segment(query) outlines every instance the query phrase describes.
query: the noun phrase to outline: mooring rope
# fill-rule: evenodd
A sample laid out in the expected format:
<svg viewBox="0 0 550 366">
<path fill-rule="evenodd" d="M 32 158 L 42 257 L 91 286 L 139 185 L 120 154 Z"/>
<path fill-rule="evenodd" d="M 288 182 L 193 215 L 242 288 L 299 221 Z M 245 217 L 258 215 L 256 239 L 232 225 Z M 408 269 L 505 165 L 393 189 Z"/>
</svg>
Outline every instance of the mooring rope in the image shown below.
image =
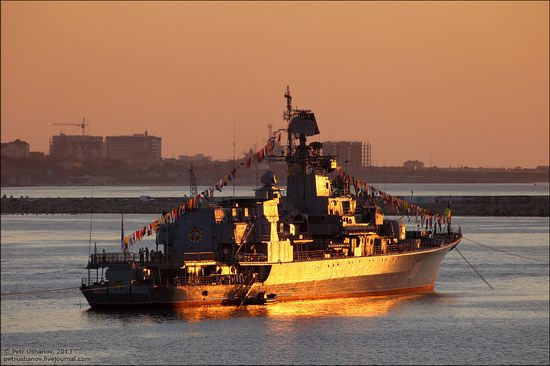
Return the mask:
<svg viewBox="0 0 550 366">
<path fill-rule="evenodd" d="M 119 289 L 123 287 L 129 287 L 132 285 L 115 285 L 113 286 L 107 286 L 99 288 L 81 289 L 78 287 L 73 287 L 53 289 L 39 290 L 30 291 L 12 292 L 3 292 L 2 291 L 1 296 L 8 296 L 21 295 L 41 293 L 54 292 L 66 291 L 75 290 L 79 290 L 83 292 L 90 291 L 108 289 L 116 288 Z"/>
<path fill-rule="evenodd" d="M 470 263 L 459 250 L 455 245 L 455 248 L 454 248 L 462 257 L 466 262 L 477 274 L 491 289 L 494 289 L 484 278 Z"/>
<path fill-rule="evenodd" d="M 463 239 L 467 240 L 475 244 L 491 249 L 495 251 L 501 252 L 509 255 L 518 257 L 529 260 L 537 261 L 545 263 L 549 263 L 550 262 L 540 259 L 528 257 L 513 253 L 503 250 L 495 248 L 485 244 L 480 243 L 463 236 Z"/>
</svg>

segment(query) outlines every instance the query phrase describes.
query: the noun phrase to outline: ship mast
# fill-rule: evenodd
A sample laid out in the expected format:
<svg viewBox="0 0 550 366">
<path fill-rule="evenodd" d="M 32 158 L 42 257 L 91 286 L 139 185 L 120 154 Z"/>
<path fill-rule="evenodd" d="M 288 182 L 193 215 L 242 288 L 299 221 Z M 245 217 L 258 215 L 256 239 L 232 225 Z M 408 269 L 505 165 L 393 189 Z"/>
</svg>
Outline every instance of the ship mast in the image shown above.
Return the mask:
<svg viewBox="0 0 550 366">
<path fill-rule="evenodd" d="M 312 157 L 310 151 L 312 148 L 306 144 L 308 136 L 313 136 L 319 134 L 319 130 L 317 124 L 314 113 L 309 110 L 293 109 L 291 103 L 292 98 L 288 85 L 285 97 L 287 101 L 287 107 L 284 116 L 287 121 L 288 144 L 286 160 L 288 168 L 287 185 L 287 196 L 290 202 L 298 209 L 306 208 L 307 187 L 311 185 L 311 177 L 308 173 L 308 168 L 317 157 Z M 298 140 L 297 144 L 294 140 Z"/>
<path fill-rule="evenodd" d="M 195 170 L 192 163 L 191 164 L 189 169 L 188 169 L 190 181 L 190 187 L 189 185 L 190 191 L 190 198 L 193 198 L 197 196 L 198 194 L 198 192 L 196 180 Z"/>
<path fill-rule="evenodd" d="M 292 107 L 291 103 L 292 101 L 292 97 L 290 94 L 289 86 L 287 84 L 287 90 L 284 96 L 287 100 L 287 109 L 284 115 L 285 120 L 290 121 L 290 119 L 292 115 Z"/>
<path fill-rule="evenodd" d="M 293 148 L 292 147 L 293 143 L 291 134 L 288 130 L 288 127 L 290 123 L 292 115 L 292 97 L 290 94 L 290 90 L 288 85 L 287 84 L 287 89 L 285 94 L 284 97 L 286 98 L 287 102 L 287 108 L 285 112 L 284 113 L 284 118 L 287 122 L 287 128 L 288 146 L 287 157 L 293 156 L 292 155 Z"/>
</svg>

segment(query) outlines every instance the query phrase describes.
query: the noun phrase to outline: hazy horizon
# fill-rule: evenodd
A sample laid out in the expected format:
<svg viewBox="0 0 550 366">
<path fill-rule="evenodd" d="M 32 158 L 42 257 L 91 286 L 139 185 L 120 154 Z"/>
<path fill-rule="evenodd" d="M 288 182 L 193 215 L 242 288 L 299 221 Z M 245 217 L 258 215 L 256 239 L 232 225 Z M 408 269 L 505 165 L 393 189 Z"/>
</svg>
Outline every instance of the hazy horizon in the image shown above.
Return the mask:
<svg viewBox="0 0 550 366">
<path fill-rule="evenodd" d="M 162 156 L 166 158 L 202 153 L 218 160 L 232 158 L 234 127 L 236 138 L 236 156 L 265 141 L 270 122 L 274 130 L 284 127 L 285 91 L 289 84 L 294 106 L 315 111 L 321 134 L 315 141 L 342 140 L 371 142 L 374 166 L 401 166 L 405 160 L 420 160 L 427 166 L 532 168 L 549 164 L 549 77 L 548 2 L 160 2 L 1 2 L 1 142 L 8 142 L 19 138 L 28 142 L 32 151 L 48 152 L 49 138 L 61 132 L 73 136 L 81 132 L 74 126 L 53 126 L 53 123 L 78 123 L 86 116 L 90 136 L 130 135 L 146 131 L 162 138 Z"/>
</svg>

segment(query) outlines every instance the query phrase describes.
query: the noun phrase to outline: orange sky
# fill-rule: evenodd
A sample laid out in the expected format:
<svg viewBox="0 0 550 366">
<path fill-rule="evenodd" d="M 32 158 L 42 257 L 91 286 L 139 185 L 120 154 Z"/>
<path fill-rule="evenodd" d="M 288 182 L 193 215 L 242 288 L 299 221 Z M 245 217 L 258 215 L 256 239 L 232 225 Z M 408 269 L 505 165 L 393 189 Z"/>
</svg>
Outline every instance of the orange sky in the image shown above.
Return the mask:
<svg viewBox="0 0 550 366">
<path fill-rule="evenodd" d="M 31 150 L 48 152 L 49 137 L 60 132 L 78 134 L 78 128 L 53 126 L 54 122 L 78 123 L 84 115 L 90 123 L 90 134 L 101 136 L 140 133 L 146 130 L 162 138 L 163 157 L 202 153 L 218 158 L 231 158 L 233 150 L 233 123 L 236 127 L 238 155 L 267 136 L 267 122 L 282 129 L 285 87 L 290 84 L 294 105 L 315 111 L 321 131 L 320 140 L 361 140 L 370 141 L 375 165 L 400 165 L 408 158 L 439 166 L 530 167 L 549 164 L 549 2 L 164 2 L 1 2 L 1 142 L 20 138 L 30 143 Z"/>
</svg>

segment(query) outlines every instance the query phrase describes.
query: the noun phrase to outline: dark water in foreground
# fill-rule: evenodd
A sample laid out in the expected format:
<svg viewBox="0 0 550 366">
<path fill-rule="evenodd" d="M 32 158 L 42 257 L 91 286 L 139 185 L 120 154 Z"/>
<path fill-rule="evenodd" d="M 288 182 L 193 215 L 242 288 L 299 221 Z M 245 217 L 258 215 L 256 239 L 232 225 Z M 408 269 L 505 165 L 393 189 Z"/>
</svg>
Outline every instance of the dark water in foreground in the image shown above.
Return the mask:
<svg viewBox="0 0 550 366">
<path fill-rule="evenodd" d="M 83 268 L 87 260 L 90 218 L 86 216 L 2 216 L 1 247 L 1 324 L 2 364 L 549 364 L 549 218 L 529 218 L 455 217 L 454 223 L 461 226 L 466 238 L 503 250 L 542 260 L 532 261 L 489 250 L 464 240 L 458 248 L 495 289 L 490 289 L 468 266 L 456 251 L 451 251 L 444 260 L 434 292 L 422 295 L 306 301 L 244 307 L 184 309 L 180 310 L 99 312 L 89 310 L 84 298 L 76 289 L 87 272 Z M 94 215 L 92 239 L 100 250 L 115 251 L 118 245 L 120 225 L 118 215 Z M 156 215 L 125 215 L 125 226 L 130 230 L 152 220 Z M 62 288 L 71 290 L 17 295 L 6 295 L 11 292 Z M 46 356 L 28 353 L 34 351 L 55 353 Z M 152 247 L 150 239 L 139 244 Z M 56 356 L 63 361 L 46 361 Z"/>
</svg>

